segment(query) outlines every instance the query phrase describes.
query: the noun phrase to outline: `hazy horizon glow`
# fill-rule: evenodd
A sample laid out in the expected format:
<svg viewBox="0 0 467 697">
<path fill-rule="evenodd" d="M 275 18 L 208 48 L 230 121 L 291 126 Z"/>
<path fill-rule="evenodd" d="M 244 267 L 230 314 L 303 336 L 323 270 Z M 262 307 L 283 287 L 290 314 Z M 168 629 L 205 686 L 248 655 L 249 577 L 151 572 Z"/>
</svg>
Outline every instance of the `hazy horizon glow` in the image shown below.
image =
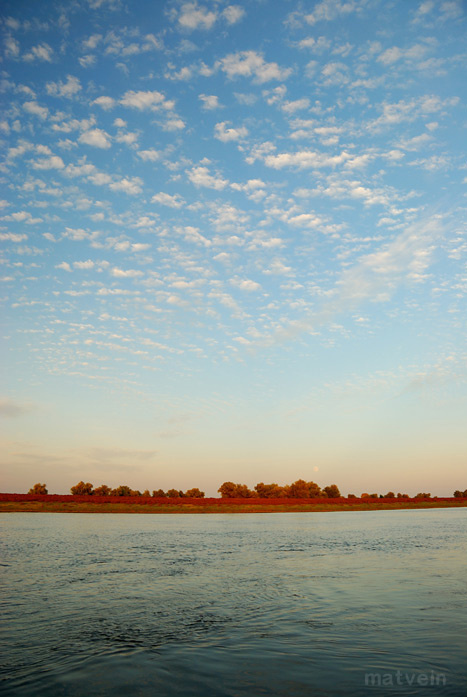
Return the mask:
<svg viewBox="0 0 467 697">
<path fill-rule="evenodd" d="M 0 225 L 4 376 L 0 399 L 2 491 L 19 492 L 46 481 L 50 493 L 66 493 L 79 480 L 144 489 L 199 487 L 214 496 L 222 481 L 289 483 L 300 477 L 324 486 L 335 482 L 343 493 L 427 491 L 443 497 L 466 487 L 467 363 L 466 332 L 467 257 L 466 208 L 466 12 L 462 0 L 381 3 L 375 0 L 258 1 L 248 3 L 100 0 L 54 4 L 6 1 L 2 15 L 3 112 L 0 129 L 4 150 Z"/>
</svg>

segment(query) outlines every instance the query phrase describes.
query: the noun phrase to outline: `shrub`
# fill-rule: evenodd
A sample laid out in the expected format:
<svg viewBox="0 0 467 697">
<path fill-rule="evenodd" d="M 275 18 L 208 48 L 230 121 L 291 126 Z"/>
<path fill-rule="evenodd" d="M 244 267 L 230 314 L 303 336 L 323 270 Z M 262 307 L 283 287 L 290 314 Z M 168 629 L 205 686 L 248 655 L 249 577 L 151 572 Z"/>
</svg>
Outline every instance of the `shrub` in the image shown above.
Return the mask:
<svg viewBox="0 0 467 697">
<path fill-rule="evenodd" d="M 46 487 L 46 484 L 37 483 L 29 490 L 28 494 L 34 494 L 47 495 L 48 491 Z"/>
<path fill-rule="evenodd" d="M 93 485 L 89 482 L 86 483 L 81 480 L 77 485 L 73 486 L 70 490 L 72 495 L 92 495 L 93 491 Z"/>
</svg>

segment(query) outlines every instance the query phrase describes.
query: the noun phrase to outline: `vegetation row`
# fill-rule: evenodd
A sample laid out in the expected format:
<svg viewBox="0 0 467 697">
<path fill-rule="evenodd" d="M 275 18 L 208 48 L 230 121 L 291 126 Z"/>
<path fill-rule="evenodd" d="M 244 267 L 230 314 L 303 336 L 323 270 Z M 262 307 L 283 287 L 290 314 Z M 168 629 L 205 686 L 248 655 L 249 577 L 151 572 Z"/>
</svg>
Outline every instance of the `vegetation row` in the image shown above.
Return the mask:
<svg viewBox="0 0 467 697">
<path fill-rule="evenodd" d="M 334 499 L 342 497 L 338 488 L 334 483 L 321 489 L 318 484 L 300 479 L 291 484 L 282 486 L 275 483 L 267 484 L 261 482 L 255 485 L 254 489 L 250 489 L 247 485 L 229 481 L 225 482 L 219 487 L 218 491 L 223 499 L 236 498 L 255 499 L 292 499 L 325 498 Z M 190 498 L 201 499 L 205 497 L 205 493 L 196 487 L 183 491 L 172 488 L 167 491 L 161 489 L 153 490 L 152 494 L 148 489 L 142 492 L 132 489 L 125 484 L 112 489 L 104 483 L 96 488 L 89 482 L 80 481 L 70 489 L 71 494 L 77 496 L 143 497 L 164 498 Z M 407 500 L 411 498 L 408 494 L 390 491 L 385 494 L 371 493 L 362 493 L 359 498 L 353 494 L 348 494 L 347 499 L 366 498 L 379 499 L 377 498 Z M 27 493 L 47 496 L 48 492 L 46 484 L 37 483 Z M 467 498 L 467 489 L 463 491 L 457 490 L 452 494 L 456 498 Z M 431 499 L 431 493 L 420 492 L 413 498 L 418 499 Z"/>
</svg>

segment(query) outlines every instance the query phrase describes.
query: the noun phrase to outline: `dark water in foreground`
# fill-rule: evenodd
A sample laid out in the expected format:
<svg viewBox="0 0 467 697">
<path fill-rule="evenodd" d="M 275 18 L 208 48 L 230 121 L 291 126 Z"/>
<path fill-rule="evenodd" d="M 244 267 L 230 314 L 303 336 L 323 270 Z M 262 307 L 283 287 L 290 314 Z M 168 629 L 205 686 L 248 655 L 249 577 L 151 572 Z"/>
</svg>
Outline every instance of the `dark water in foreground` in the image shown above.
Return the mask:
<svg viewBox="0 0 467 697">
<path fill-rule="evenodd" d="M 145 697 L 304 696 L 374 695 L 467 696 L 467 508 L 405 511 L 222 515 L 4 514 L 1 519 L 5 542 L 2 558 L 2 609 L 1 688 L 4 695 L 50 696 L 140 695 Z"/>
</svg>

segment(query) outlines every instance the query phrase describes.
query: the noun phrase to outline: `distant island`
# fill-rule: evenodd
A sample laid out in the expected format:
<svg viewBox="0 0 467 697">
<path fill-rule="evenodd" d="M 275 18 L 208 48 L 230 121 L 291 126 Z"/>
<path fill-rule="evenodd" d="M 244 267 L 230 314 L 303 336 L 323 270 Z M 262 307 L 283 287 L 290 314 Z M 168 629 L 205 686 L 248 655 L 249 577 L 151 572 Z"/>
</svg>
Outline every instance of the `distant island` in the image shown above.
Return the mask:
<svg viewBox="0 0 467 697">
<path fill-rule="evenodd" d="M 275 483 L 267 484 L 260 482 L 251 490 L 247 485 L 226 481 L 219 488 L 220 498 L 206 498 L 205 493 L 196 487 L 183 491 L 177 489 L 145 491 L 141 492 L 123 484 L 113 489 L 104 484 L 95 488 L 91 483 L 81 481 L 71 487 L 69 495 L 49 494 L 46 484 L 36 483 L 27 494 L 15 493 L 0 493 L 0 512 L 152 513 L 233 513 L 274 512 L 309 512 L 351 510 L 390 510 L 404 508 L 431 508 L 467 506 L 467 490 L 456 490 L 451 497 L 439 497 L 426 493 L 419 493 L 413 497 L 403 493 L 392 492 L 342 496 L 337 485 L 333 484 L 322 489 L 315 483 L 299 479 L 291 484 L 282 486 Z"/>
</svg>

